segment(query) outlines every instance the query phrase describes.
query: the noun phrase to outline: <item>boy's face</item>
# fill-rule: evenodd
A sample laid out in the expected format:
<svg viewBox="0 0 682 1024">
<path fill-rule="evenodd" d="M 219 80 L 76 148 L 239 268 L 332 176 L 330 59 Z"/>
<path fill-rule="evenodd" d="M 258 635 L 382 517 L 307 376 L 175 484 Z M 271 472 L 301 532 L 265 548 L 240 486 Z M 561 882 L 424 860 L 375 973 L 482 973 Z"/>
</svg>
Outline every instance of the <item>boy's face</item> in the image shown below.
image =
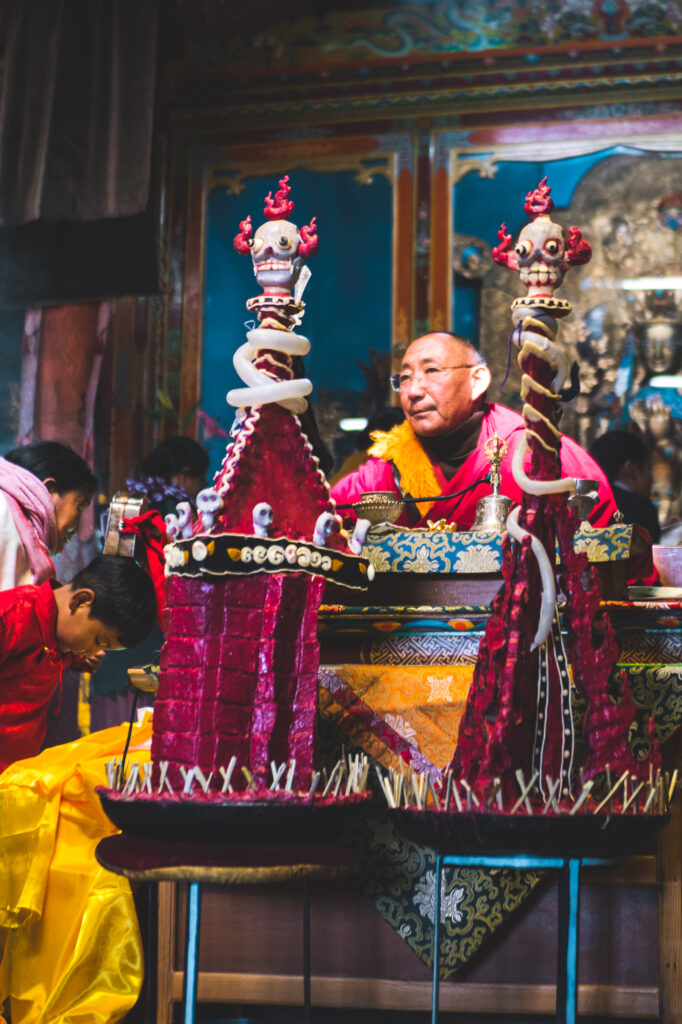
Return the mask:
<svg viewBox="0 0 682 1024">
<path fill-rule="evenodd" d="M 60 553 L 70 538 L 78 528 L 83 511 L 87 508 L 92 499 L 92 495 L 78 490 L 65 491 L 61 494 L 57 491 L 53 481 L 48 480 L 44 482 L 50 491 L 55 510 L 55 514 L 58 536 L 57 545 L 53 553 Z"/>
<path fill-rule="evenodd" d="M 65 653 L 69 652 L 82 657 L 91 658 L 102 652 L 123 649 L 115 629 L 90 616 L 90 612 L 94 596 L 93 591 L 84 587 L 71 593 L 68 603 L 58 609 L 56 629 L 58 647 Z"/>
</svg>

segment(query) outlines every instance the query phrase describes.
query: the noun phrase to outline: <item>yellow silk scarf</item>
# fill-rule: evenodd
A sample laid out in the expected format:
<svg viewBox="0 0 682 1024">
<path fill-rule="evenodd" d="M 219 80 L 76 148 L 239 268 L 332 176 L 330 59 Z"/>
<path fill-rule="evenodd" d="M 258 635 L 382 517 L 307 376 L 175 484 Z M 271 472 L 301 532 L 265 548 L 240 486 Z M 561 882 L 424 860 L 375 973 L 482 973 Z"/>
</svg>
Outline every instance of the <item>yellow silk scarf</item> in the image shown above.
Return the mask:
<svg viewBox="0 0 682 1024">
<path fill-rule="evenodd" d="M 96 861 L 94 852 L 99 840 L 118 831 L 103 813 L 95 787 L 106 784 L 105 763 L 122 754 L 128 724 L 91 734 L 75 742 L 45 750 L 41 755 L 12 764 L 0 777 L 0 947 L 5 946 L 0 971 L 0 1007 L 8 998 L 12 1024 L 111 1024 L 122 1019 L 134 1005 L 141 990 L 144 971 L 141 941 L 133 898 L 127 879 L 104 870 Z M 152 719 L 148 715 L 142 724 L 134 727 L 131 751 L 138 762 L 148 762 Z"/>
<path fill-rule="evenodd" d="M 422 495 L 426 496 L 439 495 L 443 489 L 437 479 L 433 465 L 408 422 L 404 421 L 387 432 L 376 431 L 372 433 L 373 446 L 368 450 L 370 456 L 392 462 L 398 470 L 403 493 L 416 497 Z M 432 508 L 433 503 L 420 503 L 417 507 L 423 517 Z"/>
</svg>

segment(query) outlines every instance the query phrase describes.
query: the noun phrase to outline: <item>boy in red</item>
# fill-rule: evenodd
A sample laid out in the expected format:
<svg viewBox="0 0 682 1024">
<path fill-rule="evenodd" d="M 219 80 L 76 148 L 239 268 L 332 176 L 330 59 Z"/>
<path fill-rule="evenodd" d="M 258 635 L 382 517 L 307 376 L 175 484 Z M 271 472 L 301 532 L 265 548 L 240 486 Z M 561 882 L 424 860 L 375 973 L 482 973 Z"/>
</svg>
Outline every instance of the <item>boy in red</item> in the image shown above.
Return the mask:
<svg viewBox="0 0 682 1024">
<path fill-rule="evenodd" d="M 55 586 L 53 582 L 19 587 L 0 593 L 0 772 L 15 761 L 37 755 L 45 735 L 48 706 L 61 681 L 62 670 L 76 659 L 98 660 L 104 652 L 134 646 L 144 640 L 152 628 L 156 614 L 156 600 L 154 586 L 148 574 L 131 558 L 114 555 L 96 557 L 65 586 Z"/>
</svg>

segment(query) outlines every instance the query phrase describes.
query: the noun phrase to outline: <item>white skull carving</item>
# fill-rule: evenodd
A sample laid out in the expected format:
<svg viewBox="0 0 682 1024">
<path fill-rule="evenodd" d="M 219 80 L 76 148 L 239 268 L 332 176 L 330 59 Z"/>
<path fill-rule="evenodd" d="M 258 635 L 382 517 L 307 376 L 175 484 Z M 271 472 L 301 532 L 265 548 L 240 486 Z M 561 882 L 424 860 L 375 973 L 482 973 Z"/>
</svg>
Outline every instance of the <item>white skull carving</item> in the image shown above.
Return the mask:
<svg viewBox="0 0 682 1024">
<path fill-rule="evenodd" d="M 223 500 L 219 493 L 213 488 L 206 488 L 199 492 L 196 499 L 198 511 L 201 518 L 202 526 L 204 530 L 209 531 L 215 523 L 217 512 L 223 507 Z"/>
<path fill-rule="evenodd" d="M 335 517 L 332 513 L 326 511 L 320 514 L 316 521 L 313 536 L 313 543 L 320 546 L 325 546 L 335 527 L 338 527 Z"/>
<path fill-rule="evenodd" d="M 169 513 L 163 518 L 166 525 L 166 532 L 169 538 L 173 540 L 177 537 L 180 531 L 180 527 L 176 513 Z"/>
<path fill-rule="evenodd" d="M 372 522 L 366 519 L 360 518 L 357 519 L 353 533 L 349 541 L 350 550 L 355 554 L 359 555 L 366 542 L 368 533 Z"/>
<path fill-rule="evenodd" d="M 566 268 L 563 264 L 565 249 L 565 233 L 563 227 L 553 222 L 546 214 L 538 217 L 522 229 L 514 249 L 516 254 L 521 282 L 528 287 L 528 295 L 546 294 L 559 286 L 563 279 Z"/>
<path fill-rule="evenodd" d="M 300 239 L 298 226 L 286 220 L 272 220 L 263 224 L 256 230 L 251 248 L 254 273 L 259 285 L 266 291 L 291 292 L 296 283 L 303 261 L 297 257 Z"/>
<path fill-rule="evenodd" d="M 188 538 L 192 536 L 192 531 L 193 521 L 191 504 L 186 501 L 176 504 L 176 511 L 179 533 L 182 538 Z"/>
<path fill-rule="evenodd" d="M 260 502 L 254 506 L 252 511 L 253 529 L 256 536 L 265 538 L 269 536 L 269 528 L 273 521 L 273 508 L 266 502 Z"/>
</svg>

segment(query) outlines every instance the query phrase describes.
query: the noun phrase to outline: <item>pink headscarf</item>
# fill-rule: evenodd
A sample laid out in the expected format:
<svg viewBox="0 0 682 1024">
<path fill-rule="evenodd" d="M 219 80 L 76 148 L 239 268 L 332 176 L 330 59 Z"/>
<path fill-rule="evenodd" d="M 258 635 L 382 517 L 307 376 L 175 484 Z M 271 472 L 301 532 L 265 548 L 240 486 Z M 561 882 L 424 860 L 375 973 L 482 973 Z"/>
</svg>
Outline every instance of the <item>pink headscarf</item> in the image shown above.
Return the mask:
<svg viewBox="0 0 682 1024">
<path fill-rule="evenodd" d="M 54 504 L 51 495 L 44 483 L 31 472 L 0 457 L 0 489 L 5 495 L 21 542 L 26 552 L 29 567 L 33 575 L 33 583 L 38 584 L 55 577 L 55 568 L 48 554 L 57 547 L 58 535 Z"/>
</svg>

